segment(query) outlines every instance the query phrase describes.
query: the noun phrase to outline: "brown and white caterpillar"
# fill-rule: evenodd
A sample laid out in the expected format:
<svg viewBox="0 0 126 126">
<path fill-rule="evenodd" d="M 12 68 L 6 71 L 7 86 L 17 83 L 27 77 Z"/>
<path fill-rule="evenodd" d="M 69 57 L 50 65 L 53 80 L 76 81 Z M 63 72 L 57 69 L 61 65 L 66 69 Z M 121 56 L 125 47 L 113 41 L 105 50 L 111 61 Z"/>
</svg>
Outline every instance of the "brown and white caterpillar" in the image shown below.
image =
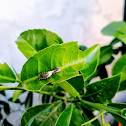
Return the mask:
<svg viewBox="0 0 126 126">
<path fill-rule="evenodd" d="M 61 70 L 60 67 L 56 67 L 54 70 L 46 72 L 44 72 L 40 74 L 39 75 L 39 80 L 47 79 L 48 78 L 52 75 L 53 75 Z"/>
</svg>

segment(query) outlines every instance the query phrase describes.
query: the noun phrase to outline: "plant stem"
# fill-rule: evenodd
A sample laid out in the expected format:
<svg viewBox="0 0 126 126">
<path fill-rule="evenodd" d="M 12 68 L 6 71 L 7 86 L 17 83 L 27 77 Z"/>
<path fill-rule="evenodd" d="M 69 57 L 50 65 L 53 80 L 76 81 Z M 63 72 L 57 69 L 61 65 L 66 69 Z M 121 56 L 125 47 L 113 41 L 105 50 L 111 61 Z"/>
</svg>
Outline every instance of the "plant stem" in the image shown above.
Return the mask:
<svg viewBox="0 0 126 126">
<path fill-rule="evenodd" d="M 81 125 L 81 126 L 86 125 L 94 121 L 104 114 L 106 112 L 104 111 L 102 112 L 101 113 L 90 120 L 89 121 L 82 124 Z"/>
<path fill-rule="evenodd" d="M 38 91 L 40 90 L 35 91 L 35 90 L 32 92 L 35 92 L 43 94 L 50 95 L 59 99 L 66 100 L 65 98 L 54 94 L 49 92 L 43 91 Z"/>
</svg>

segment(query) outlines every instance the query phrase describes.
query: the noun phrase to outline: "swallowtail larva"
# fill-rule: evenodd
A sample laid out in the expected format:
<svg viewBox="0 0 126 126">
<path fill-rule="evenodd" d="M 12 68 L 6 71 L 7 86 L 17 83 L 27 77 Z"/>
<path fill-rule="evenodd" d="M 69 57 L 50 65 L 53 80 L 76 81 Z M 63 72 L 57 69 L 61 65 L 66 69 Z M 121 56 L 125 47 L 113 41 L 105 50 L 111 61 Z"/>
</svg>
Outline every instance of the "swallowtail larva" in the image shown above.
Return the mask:
<svg viewBox="0 0 126 126">
<path fill-rule="evenodd" d="M 46 72 L 39 74 L 39 80 L 47 79 L 48 78 L 52 75 L 60 71 L 61 70 L 60 67 L 56 67 L 54 70 Z"/>
</svg>

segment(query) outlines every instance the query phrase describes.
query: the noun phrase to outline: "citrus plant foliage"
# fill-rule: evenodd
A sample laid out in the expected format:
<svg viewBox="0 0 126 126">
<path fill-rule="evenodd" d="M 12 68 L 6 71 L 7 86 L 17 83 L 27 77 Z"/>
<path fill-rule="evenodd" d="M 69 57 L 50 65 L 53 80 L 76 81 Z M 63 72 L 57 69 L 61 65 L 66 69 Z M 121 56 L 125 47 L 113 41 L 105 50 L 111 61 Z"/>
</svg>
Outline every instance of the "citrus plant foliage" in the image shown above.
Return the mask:
<svg viewBox="0 0 126 126">
<path fill-rule="evenodd" d="M 29 109 L 27 109 L 22 116 L 21 121 L 21 126 L 46 126 L 44 125 L 53 126 L 82 126 L 80 125 L 100 126 L 100 122 L 96 119 L 101 116 L 105 113 L 109 113 L 119 122 L 123 125 L 126 125 L 126 104 L 112 103 L 112 99 L 118 91 L 126 89 L 126 71 L 126 56 L 124 51 L 126 40 L 126 26 L 125 22 L 113 22 L 103 29 L 102 32 L 105 35 L 114 36 L 115 38 L 109 45 L 102 47 L 98 44 L 95 45 L 87 49 L 86 47 L 82 46 L 78 46 L 77 42 L 71 42 L 63 43 L 63 40 L 59 36 L 52 32 L 48 31 L 44 29 L 39 29 L 29 30 L 24 32 L 20 34 L 16 41 L 18 48 L 24 55 L 27 59 L 27 62 L 23 65 L 21 73 L 17 74 L 15 70 L 10 68 L 6 63 L 0 65 L 0 83 L 2 83 L 2 86 L 0 86 L 0 91 L 9 90 L 15 90 L 12 100 L 14 102 L 18 100 L 18 96 L 22 93 L 27 91 L 29 92 L 25 102 L 25 107 Z M 120 50 L 123 54 L 114 65 L 112 72 L 112 77 L 108 78 L 107 73 L 105 66 L 111 63 L 114 59 L 113 54 L 117 54 Z M 42 104 L 32 107 L 33 92 L 39 93 L 39 95 L 42 95 Z M 123 45 L 117 49 L 113 49 L 113 44 L 122 41 Z M 101 80 L 96 82 L 90 83 L 91 79 L 100 75 Z M 93 114 L 93 110 L 97 110 L 101 113 L 95 117 Z M 15 83 L 15 82 L 19 83 L 17 87 L 12 87 L 11 83 Z M 10 83 L 11 87 L 6 87 L 3 83 Z M 52 73 L 57 67 L 59 68 L 59 72 Z M 102 118 L 102 125 L 110 125 L 105 123 Z M 6 104 L 1 101 L 0 102 L 1 105 L 7 106 Z M 52 96 L 52 100 L 50 101 L 50 96 Z M 49 77 L 43 78 L 44 75 Z M 8 108 L 9 112 L 6 111 L 9 115 L 10 111 Z M 8 123 L 6 119 L 4 123 Z"/>
</svg>

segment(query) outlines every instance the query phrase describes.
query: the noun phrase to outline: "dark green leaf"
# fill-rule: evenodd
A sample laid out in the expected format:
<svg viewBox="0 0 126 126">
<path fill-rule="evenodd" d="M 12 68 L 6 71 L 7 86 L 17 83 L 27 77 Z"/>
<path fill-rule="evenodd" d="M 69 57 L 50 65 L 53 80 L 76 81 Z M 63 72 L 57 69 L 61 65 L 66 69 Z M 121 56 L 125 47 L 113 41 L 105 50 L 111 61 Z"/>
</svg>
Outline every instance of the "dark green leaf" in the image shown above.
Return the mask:
<svg viewBox="0 0 126 126">
<path fill-rule="evenodd" d="M 125 126 L 126 124 L 126 119 L 123 118 L 117 115 L 113 114 L 111 114 L 115 119 L 115 120 L 121 124 L 123 125 L 121 126 Z"/>
<path fill-rule="evenodd" d="M 3 101 L 0 101 L 0 104 L 4 106 L 4 111 L 8 116 L 10 113 L 10 109 L 9 104 Z"/>
<path fill-rule="evenodd" d="M 71 85 L 79 92 L 83 90 L 84 84 L 83 77 L 82 76 L 78 76 L 73 78 L 72 77 L 69 81 L 68 79 L 67 82 L 70 83 L 70 85 Z"/>
<path fill-rule="evenodd" d="M 50 95 L 47 95 L 43 94 L 42 97 L 42 103 L 49 103 L 50 97 Z"/>
<path fill-rule="evenodd" d="M 14 126 L 10 123 L 9 123 L 5 118 L 3 122 L 4 126 Z"/>
<path fill-rule="evenodd" d="M 1 121 L 3 117 L 1 113 L 0 115 L 0 119 Z"/>
<path fill-rule="evenodd" d="M 115 38 L 111 41 L 110 45 L 113 45 L 119 42 L 120 42 L 120 40 L 116 38 Z"/>
<path fill-rule="evenodd" d="M 83 109 L 83 113 L 85 121 L 86 122 L 90 120 L 95 117 L 92 112 L 84 108 Z M 97 119 L 91 123 L 85 126 L 101 126 L 98 120 Z"/>
<path fill-rule="evenodd" d="M 20 103 L 22 102 L 18 99 L 15 101 L 14 102 L 12 98 L 7 99 L 12 102 L 19 103 Z"/>
<path fill-rule="evenodd" d="M 107 105 L 110 106 L 115 107 L 121 109 L 122 115 L 125 115 L 126 111 L 125 112 L 126 104 L 126 103 L 112 103 Z M 117 115 L 113 114 L 112 115 L 113 117 L 124 126 L 126 125 L 126 120 L 123 118 Z"/>
<path fill-rule="evenodd" d="M 112 46 L 108 45 L 109 46 L 105 46 L 101 47 L 100 52 L 100 56 L 99 65 L 103 64 L 109 61 L 109 60 L 112 56 L 113 52 Z"/>
<path fill-rule="evenodd" d="M 10 68 L 5 62 L 4 64 L 0 64 L 0 83 L 12 83 L 16 82 L 16 78 L 13 72 Z"/>
<path fill-rule="evenodd" d="M 98 72 L 97 76 L 100 76 L 101 79 L 107 78 L 108 76 L 107 69 L 106 71 L 105 65 L 100 65 L 98 68 Z"/>
<path fill-rule="evenodd" d="M 121 72 L 122 74 L 121 80 L 120 89 L 118 90 L 122 91 L 120 90 L 125 90 L 126 88 L 126 54 L 124 55 L 122 55 L 116 62 L 113 66 L 112 73 L 112 75 L 115 75 Z"/>
<path fill-rule="evenodd" d="M 84 66 L 86 67 L 82 70 L 81 71 L 81 72 L 83 76 L 85 82 L 86 80 L 86 79 L 94 73 L 98 65 L 99 59 L 100 49 L 99 45 L 96 45 L 84 51 L 84 54 L 86 58 L 86 62 Z"/>
<path fill-rule="evenodd" d="M 113 22 L 108 25 L 104 28 L 102 30 L 103 35 L 105 35 L 114 36 L 114 37 L 119 39 L 126 44 L 126 23 L 122 21 L 123 22 L 119 21 L 121 22 Z"/>
<path fill-rule="evenodd" d="M 83 51 L 84 51 L 88 48 L 85 46 L 81 46 L 83 45 L 79 46 L 79 49 Z"/>
<path fill-rule="evenodd" d="M 27 109 L 32 106 L 33 98 L 33 93 L 31 92 L 29 92 L 27 97 L 25 101 L 25 108 Z"/>
<path fill-rule="evenodd" d="M 97 82 L 95 82 L 91 84 L 86 87 L 86 93 L 84 94 L 84 98 L 90 101 L 102 103 L 105 103 L 109 101 L 113 98 L 117 91 L 118 91 L 120 82 L 121 74 L 119 74 L 110 78 L 103 79 Z"/>
<path fill-rule="evenodd" d="M 0 91 L 0 94 L 4 95 L 5 96 L 6 96 L 5 91 Z"/>
<path fill-rule="evenodd" d="M 66 43 L 58 45 L 54 45 L 44 49 L 40 51 L 32 57 L 24 64 L 21 74 L 21 79 L 23 82 L 22 86 L 26 89 L 29 90 L 40 90 L 40 89 L 43 85 L 51 82 L 56 83 L 61 81 L 70 79 L 71 78 L 79 75 L 78 71 L 84 68 L 85 59 L 84 54 L 84 52 L 80 51 L 78 46 L 76 42 L 68 42 L 70 43 Z M 61 67 L 61 71 L 44 80 L 39 80 L 39 74 L 43 72 L 47 72 L 52 70 L 57 67 Z"/>
<path fill-rule="evenodd" d="M 84 121 L 81 113 L 76 107 L 73 106 L 75 105 L 70 105 L 72 106 L 67 107 L 61 114 L 59 117 L 58 121 L 56 122 L 55 126 L 81 126 L 81 123 L 82 125 Z"/>
<path fill-rule="evenodd" d="M 81 100 L 82 105 L 86 105 L 85 104 L 96 109 L 96 110 L 109 112 L 109 113 L 117 115 L 121 117 L 126 120 L 126 116 L 123 114 L 122 113 L 122 109 L 120 109 L 116 107 L 108 106 L 104 104 L 94 103 L 83 100 Z"/>
<path fill-rule="evenodd" d="M 30 58 L 32 56 L 40 50 L 41 50 L 54 44 L 59 44 L 63 43 L 62 39 L 59 36 L 52 32 L 48 31 L 45 29 L 36 29 L 32 30 L 29 30 L 22 33 L 20 35 L 16 41 L 17 46 L 18 44 L 18 49 L 27 57 L 25 58 Z"/>
</svg>

